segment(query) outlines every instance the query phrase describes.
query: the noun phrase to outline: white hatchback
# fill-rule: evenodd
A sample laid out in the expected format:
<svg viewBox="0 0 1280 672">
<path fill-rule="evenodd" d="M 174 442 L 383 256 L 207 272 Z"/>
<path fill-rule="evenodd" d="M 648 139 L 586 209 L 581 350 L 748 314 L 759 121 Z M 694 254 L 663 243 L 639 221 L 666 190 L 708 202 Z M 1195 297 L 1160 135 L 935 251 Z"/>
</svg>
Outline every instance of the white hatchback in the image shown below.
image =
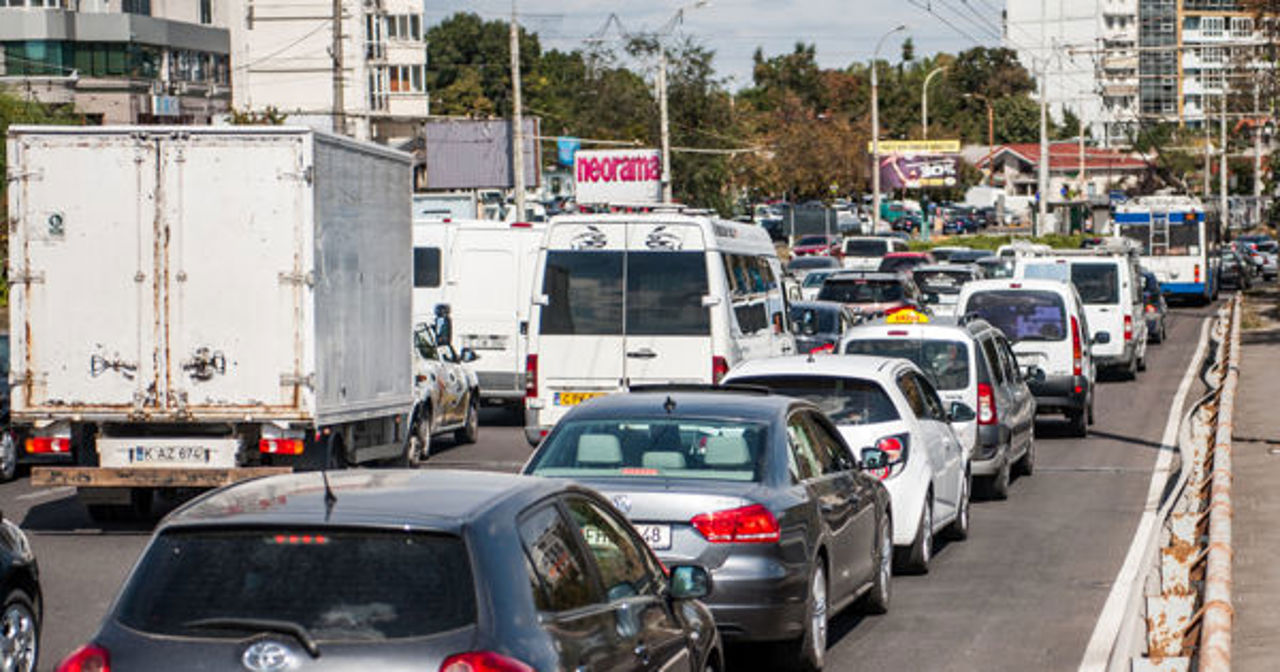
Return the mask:
<svg viewBox="0 0 1280 672">
<path fill-rule="evenodd" d="M 765 386 L 775 393 L 810 400 L 826 413 L 854 451 L 875 447 L 890 455 L 890 464 L 879 474 L 890 494 L 894 527 L 895 562 L 900 569 L 925 574 L 933 554 L 934 534 L 945 531 L 958 540 L 967 537 L 969 527 L 970 483 L 967 472 L 968 453 L 952 431 L 951 421 L 973 420 L 974 410 L 959 401 L 947 407 L 921 370 L 907 360 L 855 355 L 851 356 L 796 356 L 746 361 L 730 371 L 723 384 Z"/>
</svg>

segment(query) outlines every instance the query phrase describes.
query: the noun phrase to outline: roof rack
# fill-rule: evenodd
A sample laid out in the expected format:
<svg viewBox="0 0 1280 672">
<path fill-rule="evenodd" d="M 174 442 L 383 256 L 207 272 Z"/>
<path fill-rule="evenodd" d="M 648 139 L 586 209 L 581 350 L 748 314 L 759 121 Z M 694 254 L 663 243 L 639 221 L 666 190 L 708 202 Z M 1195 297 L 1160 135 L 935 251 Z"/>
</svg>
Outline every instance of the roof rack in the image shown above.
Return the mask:
<svg viewBox="0 0 1280 672">
<path fill-rule="evenodd" d="M 687 383 L 670 383 L 660 384 L 649 384 L 633 385 L 628 388 L 628 392 L 718 392 L 755 394 L 763 396 L 772 395 L 772 389 L 760 385 L 738 384 L 717 385 L 709 384 Z"/>
</svg>

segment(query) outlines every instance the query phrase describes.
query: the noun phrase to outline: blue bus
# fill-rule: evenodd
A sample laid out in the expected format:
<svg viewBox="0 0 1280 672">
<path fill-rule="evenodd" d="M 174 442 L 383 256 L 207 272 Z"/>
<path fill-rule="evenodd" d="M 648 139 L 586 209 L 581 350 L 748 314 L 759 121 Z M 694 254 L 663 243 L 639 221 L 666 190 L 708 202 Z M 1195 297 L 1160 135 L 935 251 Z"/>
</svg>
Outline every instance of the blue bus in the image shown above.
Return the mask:
<svg viewBox="0 0 1280 672">
<path fill-rule="evenodd" d="M 1187 196 L 1145 196 L 1116 206 L 1114 216 L 1114 235 L 1134 241 L 1141 249 L 1142 266 L 1157 276 L 1166 295 L 1172 298 L 1183 298 L 1206 303 L 1218 297 L 1220 261 L 1218 254 L 1221 240 L 1220 228 L 1215 213 L 1207 211 L 1199 199 Z"/>
</svg>

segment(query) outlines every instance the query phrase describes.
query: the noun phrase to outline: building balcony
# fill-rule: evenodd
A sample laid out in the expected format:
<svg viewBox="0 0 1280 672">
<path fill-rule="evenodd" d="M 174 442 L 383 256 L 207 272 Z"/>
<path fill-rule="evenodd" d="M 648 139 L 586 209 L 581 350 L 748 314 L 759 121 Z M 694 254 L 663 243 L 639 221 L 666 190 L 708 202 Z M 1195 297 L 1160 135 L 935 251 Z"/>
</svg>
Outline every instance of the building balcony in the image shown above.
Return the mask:
<svg viewBox="0 0 1280 672">
<path fill-rule="evenodd" d="M 1103 95 L 1107 97 L 1119 97 L 1134 96 L 1138 95 L 1139 87 L 1136 82 L 1117 82 L 1113 83 L 1104 83 L 1102 87 Z"/>
<path fill-rule="evenodd" d="M 230 39 L 228 29 L 125 13 L 86 13 L 55 9 L 36 11 L 13 8 L 0 8 L 0 42 L 35 41 L 64 41 L 110 43 L 133 43 L 225 55 L 230 54 Z"/>
<path fill-rule="evenodd" d="M 1139 58 L 1136 56 L 1108 56 L 1103 59 L 1102 66 L 1104 70 L 1136 70 L 1139 66 Z"/>
</svg>

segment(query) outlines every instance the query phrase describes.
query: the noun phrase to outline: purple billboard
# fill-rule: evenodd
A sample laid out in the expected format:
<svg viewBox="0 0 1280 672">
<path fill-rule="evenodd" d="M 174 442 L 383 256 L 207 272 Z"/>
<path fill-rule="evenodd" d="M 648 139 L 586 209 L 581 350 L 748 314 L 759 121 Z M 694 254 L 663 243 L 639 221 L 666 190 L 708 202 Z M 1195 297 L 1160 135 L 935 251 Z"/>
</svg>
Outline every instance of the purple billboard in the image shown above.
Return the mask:
<svg viewBox="0 0 1280 672">
<path fill-rule="evenodd" d="M 958 171 L 958 157 L 953 155 L 924 154 L 912 155 L 890 154 L 880 156 L 880 176 L 882 188 L 889 190 L 955 187 L 957 183 Z"/>
</svg>

